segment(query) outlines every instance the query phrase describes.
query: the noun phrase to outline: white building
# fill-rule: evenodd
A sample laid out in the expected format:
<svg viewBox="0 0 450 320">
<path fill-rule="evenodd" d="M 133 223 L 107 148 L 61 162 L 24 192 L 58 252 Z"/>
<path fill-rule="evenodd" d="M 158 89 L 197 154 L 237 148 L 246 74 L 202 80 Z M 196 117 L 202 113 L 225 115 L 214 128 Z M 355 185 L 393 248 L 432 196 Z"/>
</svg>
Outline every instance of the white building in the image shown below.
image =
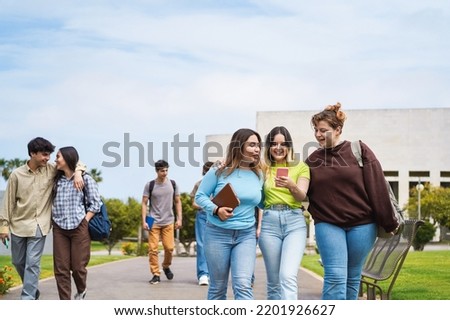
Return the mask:
<svg viewBox="0 0 450 320">
<path fill-rule="evenodd" d="M 423 183 L 429 182 L 434 186 L 441 186 L 450 187 L 450 147 L 447 140 L 450 135 L 450 108 L 404 109 L 388 109 L 346 110 L 342 107 L 347 117 L 343 130 L 342 138 L 346 140 L 362 140 L 372 149 L 381 163 L 387 179 L 391 184 L 401 206 L 407 203 L 410 189 L 416 186 L 419 180 Z M 285 126 L 291 133 L 294 143 L 294 153 L 299 153 L 302 160 L 317 147 L 312 127 L 310 122 L 312 115 L 323 110 L 323 107 L 308 111 L 283 111 L 257 112 L 256 119 L 256 131 L 260 133 L 262 138 L 275 126 Z M 220 143 L 225 150 L 232 134 L 226 135 L 213 135 L 205 137 L 208 143 Z"/>
<path fill-rule="evenodd" d="M 371 110 L 342 110 L 347 114 L 347 119 L 344 125 L 342 138 L 348 140 L 362 140 L 372 149 L 381 163 L 387 179 L 391 184 L 402 206 L 406 203 L 409 197 L 409 189 L 417 185 L 419 178 L 424 182 L 428 182 L 435 186 L 445 186 L 450 187 L 450 147 L 447 140 L 450 135 L 450 108 L 431 108 L 429 109 L 393 109 Z M 314 146 L 315 140 L 310 122 L 312 115 L 323 109 L 311 111 L 281 112 L 257 112 L 256 129 L 263 137 L 275 126 L 283 125 L 290 131 L 294 141 L 295 152 L 301 154 L 302 159 L 315 149 Z"/>
</svg>

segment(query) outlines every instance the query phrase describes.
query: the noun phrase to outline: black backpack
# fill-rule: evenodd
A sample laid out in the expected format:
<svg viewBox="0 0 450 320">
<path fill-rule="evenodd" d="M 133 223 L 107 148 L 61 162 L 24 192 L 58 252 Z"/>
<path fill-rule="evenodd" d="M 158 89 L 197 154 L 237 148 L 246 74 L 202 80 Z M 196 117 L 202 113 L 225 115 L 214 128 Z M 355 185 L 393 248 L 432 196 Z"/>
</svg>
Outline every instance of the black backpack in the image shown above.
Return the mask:
<svg viewBox="0 0 450 320">
<path fill-rule="evenodd" d="M 174 180 L 170 180 L 173 188 L 173 198 L 172 209 L 175 216 L 176 216 L 175 196 L 176 184 Z M 149 192 L 148 201 L 150 207 L 151 205 L 151 198 L 152 192 L 154 188 L 155 182 L 155 180 L 151 180 L 149 183 Z M 147 223 L 150 229 L 153 224 L 154 218 L 150 217 L 153 221 Z M 148 216 L 147 218 L 149 218 Z"/>
<path fill-rule="evenodd" d="M 155 180 L 151 180 L 149 183 L 149 194 L 148 198 L 149 204 L 150 204 L 152 192 L 154 188 L 155 182 Z M 174 180 L 170 180 L 173 188 L 173 205 L 175 208 L 175 198 L 176 182 Z"/>
</svg>

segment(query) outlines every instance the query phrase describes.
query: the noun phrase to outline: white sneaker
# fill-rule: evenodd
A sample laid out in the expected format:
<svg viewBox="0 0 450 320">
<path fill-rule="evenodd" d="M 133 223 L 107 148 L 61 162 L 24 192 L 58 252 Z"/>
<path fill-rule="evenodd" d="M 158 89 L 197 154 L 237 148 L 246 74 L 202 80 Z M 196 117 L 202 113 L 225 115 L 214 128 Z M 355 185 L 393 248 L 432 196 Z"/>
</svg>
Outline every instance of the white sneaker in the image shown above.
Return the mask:
<svg viewBox="0 0 450 320">
<path fill-rule="evenodd" d="M 85 290 L 81 293 L 76 293 L 74 297 L 75 300 L 84 300 L 86 295 L 86 290 Z"/>
<path fill-rule="evenodd" d="M 201 286 L 207 286 L 209 285 L 209 281 L 208 276 L 204 275 L 200 277 L 199 280 L 198 284 Z"/>
</svg>

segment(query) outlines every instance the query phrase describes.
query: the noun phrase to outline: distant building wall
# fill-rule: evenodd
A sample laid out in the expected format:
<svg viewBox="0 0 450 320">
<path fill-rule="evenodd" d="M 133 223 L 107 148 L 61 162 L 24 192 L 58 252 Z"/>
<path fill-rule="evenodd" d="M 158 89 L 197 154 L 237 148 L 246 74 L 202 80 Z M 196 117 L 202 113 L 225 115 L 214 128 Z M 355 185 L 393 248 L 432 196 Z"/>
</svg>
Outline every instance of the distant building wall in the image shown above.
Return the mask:
<svg viewBox="0 0 450 320">
<path fill-rule="evenodd" d="M 208 135 L 206 138 L 207 151 L 208 157 L 207 161 L 215 161 L 220 160 L 224 158 L 226 153 L 226 149 L 229 143 L 232 136 L 232 134 L 223 134 L 219 135 Z"/>
<path fill-rule="evenodd" d="M 450 135 L 450 108 L 432 108 L 428 109 L 392 109 L 370 110 L 342 110 L 347 114 L 347 119 L 344 125 L 342 139 L 349 140 L 361 140 L 365 143 L 374 151 L 382 166 L 387 178 L 392 184 L 402 206 L 408 202 L 410 188 L 416 186 L 420 176 L 421 182 L 429 182 L 435 186 L 450 186 L 450 149 L 447 139 Z M 300 153 L 302 160 L 316 148 L 312 146 L 316 142 L 310 122 L 312 115 L 323 109 L 313 111 L 265 112 L 257 112 L 256 130 L 262 135 L 267 134 L 274 126 L 283 125 L 291 132 L 294 142 L 295 153 Z"/>
<path fill-rule="evenodd" d="M 347 116 L 341 138 L 347 140 L 361 140 L 372 149 L 382 165 L 386 178 L 391 184 L 402 208 L 409 199 L 410 189 L 415 187 L 420 179 L 423 184 L 428 182 L 435 186 L 441 186 L 450 187 L 450 147 L 447 140 L 450 135 L 450 108 L 396 109 L 382 109 L 346 110 L 344 105 L 343 110 Z M 294 143 L 294 152 L 300 154 L 300 159 L 304 160 L 309 154 L 317 148 L 314 132 L 310 122 L 312 115 L 323 110 L 322 108 L 306 111 L 277 111 L 257 112 L 256 119 L 256 130 L 264 140 L 266 134 L 275 126 L 285 126 L 291 133 Z M 210 135 L 206 137 L 206 141 L 214 141 L 223 144 L 224 150 L 230 141 L 231 134 L 225 135 Z"/>
</svg>

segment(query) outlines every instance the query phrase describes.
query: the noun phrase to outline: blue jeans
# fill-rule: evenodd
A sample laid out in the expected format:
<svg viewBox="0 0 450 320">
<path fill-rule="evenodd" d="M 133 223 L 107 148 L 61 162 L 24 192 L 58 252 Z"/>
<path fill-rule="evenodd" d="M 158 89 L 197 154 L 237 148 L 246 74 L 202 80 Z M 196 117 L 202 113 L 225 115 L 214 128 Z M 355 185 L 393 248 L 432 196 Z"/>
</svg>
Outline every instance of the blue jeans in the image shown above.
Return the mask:
<svg viewBox="0 0 450 320">
<path fill-rule="evenodd" d="M 36 300 L 39 296 L 39 292 L 38 288 L 40 273 L 41 272 L 40 263 L 44 248 L 46 236 L 43 236 L 39 226 L 37 228 L 35 237 L 22 237 L 11 234 L 11 252 L 12 262 L 21 278 L 23 285 L 21 296 L 21 300 Z"/>
<path fill-rule="evenodd" d="M 196 252 L 197 256 L 196 261 L 197 279 L 204 275 L 208 276 L 209 274 L 207 265 L 206 260 L 204 248 L 204 240 L 206 224 L 206 214 L 203 210 L 198 210 L 196 215 L 195 226 L 196 248 Z"/>
<path fill-rule="evenodd" d="M 358 296 L 362 268 L 368 254 L 372 248 L 376 237 L 377 228 L 375 223 L 367 224 L 348 228 L 344 228 L 328 223 L 323 222 L 315 224 L 316 240 L 324 268 L 324 286 L 322 292 L 322 300 L 356 300 Z"/>
<path fill-rule="evenodd" d="M 251 285 L 251 281 L 254 270 L 256 257 L 256 232 L 255 227 L 239 230 L 224 229 L 207 222 L 206 226 L 205 241 L 205 252 L 210 278 L 210 282 L 208 290 L 208 300 L 226 300 L 227 294 L 228 279 L 231 268 L 232 286 L 235 300 L 253 300 L 253 290 Z"/>
<path fill-rule="evenodd" d="M 267 299 L 272 300 L 298 300 L 298 291 L 297 276 L 300 264 L 305 250 L 307 230 L 304 216 L 301 209 L 278 210 L 266 209 L 263 214 L 259 246 L 263 255 L 267 274 Z"/>
</svg>

